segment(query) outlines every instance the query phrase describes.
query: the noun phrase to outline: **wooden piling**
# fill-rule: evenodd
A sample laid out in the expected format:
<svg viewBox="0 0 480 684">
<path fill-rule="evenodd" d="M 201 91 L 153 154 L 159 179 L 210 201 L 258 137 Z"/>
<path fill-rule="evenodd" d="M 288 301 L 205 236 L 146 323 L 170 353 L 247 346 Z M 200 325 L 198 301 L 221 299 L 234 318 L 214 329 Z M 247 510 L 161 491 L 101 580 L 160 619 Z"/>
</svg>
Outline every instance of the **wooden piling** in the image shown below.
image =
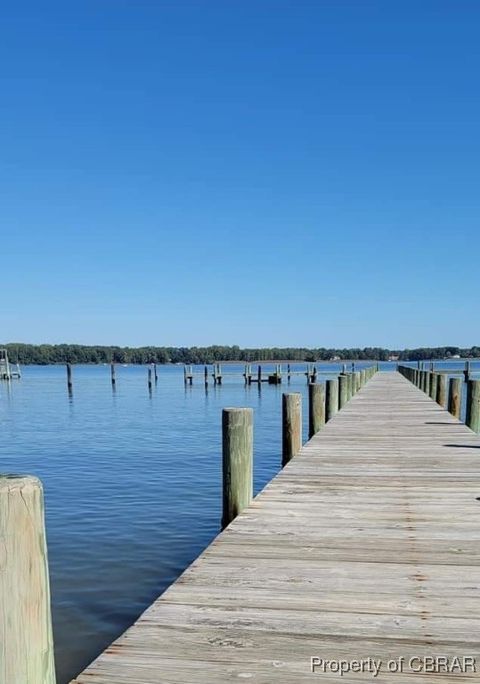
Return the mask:
<svg viewBox="0 0 480 684">
<path fill-rule="evenodd" d="M 158 382 L 157 365 L 156 363 L 153 363 L 153 368 L 154 380 L 156 384 Z"/>
<path fill-rule="evenodd" d="M 347 403 L 348 399 L 348 376 L 345 374 L 341 374 L 339 377 L 339 404 L 337 408 L 342 409 L 345 404 Z"/>
<path fill-rule="evenodd" d="M 116 384 L 116 376 L 115 365 L 112 361 L 111 366 L 111 382 L 112 386 L 115 386 Z"/>
<path fill-rule="evenodd" d="M 69 391 L 71 391 L 73 387 L 72 372 L 72 367 L 70 363 L 66 363 L 67 379 L 67 386 Z"/>
<path fill-rule="evenodd" d="M 282 466 L 285 466 L 293 457 L 297 455 L 302 446 L 302 395 L 299 393 L 282 394 Z"/>
<path fill-rule="evenodd" d="M 204 383 L 205 387 L 208 387 L 208 367 L 206 364 L 204 367 Z"/>
<path fill-rule="evenodd" d="M 253 410 L 249 408 L 225 408 L 222 412 L 222 436 L 223 448 L 222 452 L 223 474 L 223 504 L 222 527 L 225 528 L 251 501 L 253 493 Z"/>
<path fill-rule="evenodd" d="M 349 401 L 352 397 L 354 393 L 353 388 L 353 375 L 352 373 L 348 373 L 347 378 L 348 378 L 347 387 L 347 401 Z"/>
<path fill-rule="evenodd" d="M 437 381 L 437 387 L 436 400 L 438 404 L 444 408 L 447 408 L 447 383 L 448 379 L 447 375 L 442 373 L 443 374 L 438 374 Z"/>
<path fill-rule="evenodd" d="M 0 476 L 0 611 L 2 615 L 0 622 L 0 681 L 4 684 L 55 684 L 54 652 L 52 630 L 48 565 L 44 518 L 43 491 L 40 481 L 33 476 Z"/>
<path fill-rule="evenodd" d="M 460 420 L 461 418 L 461 409 L 462 387 L 463 384 L 462 379 L 457 377 L 458 378 L 450 378 L 449 386 L 448 411 L 455 417 Z"/>
<path fill-rule="evenodd" d="M 438 374 L 434 373 L 430 373 L 430 387 L 429 394 L 430 398 L 436 401 L 437 397 Z"/>
<path fill-rule="evenodd" d="M 324 384 L 310 383 L 309 386 L 309 438 L 313 437 L 325 424 L 325 388 Z"/>
<path fill-rule="evenodd" d="M 150 368 L 148 368 L 148 387 L 150 391 L 152 388 L 152 369 Z"/>
<path fill-rule="evenodd" d="M 430 394 L 431 376 L 432 375 L 430 371 L 425 371 L 425 392 L 428 396 Z"/>
<path fill-rule="evenodd" d="M 262 376 L 262 370 L 261 365 L 258 365 L 257 374 L 257 380 L 259 387 L 261 386 Z"/>
<path fill-rule="evenodd" d="M 327 423 L 338 411 L 339 407 L 339 384 L 338 379 L 329 379 L 326 381 L 325 396 L 325 419 Z"/>
<path fill-rule="evenodd" d="M 466 424 L 470 429 L 477 433 L 480 433 L 480 380 L 469 380 L 467 384 L 467 389 Z"/>
</svg>

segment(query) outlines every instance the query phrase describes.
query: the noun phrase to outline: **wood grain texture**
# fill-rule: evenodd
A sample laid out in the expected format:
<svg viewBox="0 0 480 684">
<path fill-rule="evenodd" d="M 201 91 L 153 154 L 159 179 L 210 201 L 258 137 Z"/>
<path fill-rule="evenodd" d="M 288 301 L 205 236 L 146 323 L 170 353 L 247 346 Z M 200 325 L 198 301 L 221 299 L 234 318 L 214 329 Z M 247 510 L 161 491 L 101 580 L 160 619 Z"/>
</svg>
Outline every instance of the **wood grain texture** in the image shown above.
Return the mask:
<svg viewBox="0 0 480 684">
<path fill-rule="evenodd" d="M 55 684 L 55 678 L 48 567 L 45 535 L 42 485 L 37 478 L 29 476 L 0 476 L 0 684 Z"/>
<path fill-rule="evenodd" d="M 301 450 L 233 522 L 153 605 L 76 680 L 76 684 L 221 684 L 246 680 L 261 684 L 301 684 L 316 680 L 309 670 L 312 655 L 330 659 L 378 658 L 384 660 L 436 654 L 475 656 L 480 664 L 480 458 L 480 439 L 398 373 L 377 373 Z M 478 681 L 477 674 L 400 674 L 383 672 L 376 680 L 381 684 L 411 684 L 414 680 L 431 684 Z M 373 681 L 370 673 L 343 675 L 320 674 L 317 679 L 327 684 Z"/>
</svg>

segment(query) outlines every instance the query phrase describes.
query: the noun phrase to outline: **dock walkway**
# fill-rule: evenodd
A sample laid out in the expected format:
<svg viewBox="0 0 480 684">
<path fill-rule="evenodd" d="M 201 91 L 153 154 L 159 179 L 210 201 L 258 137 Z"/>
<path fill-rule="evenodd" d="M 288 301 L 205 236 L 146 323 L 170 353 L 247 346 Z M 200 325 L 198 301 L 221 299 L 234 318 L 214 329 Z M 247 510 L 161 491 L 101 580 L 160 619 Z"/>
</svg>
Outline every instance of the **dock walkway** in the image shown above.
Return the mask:
<svg viewBox="0 0 480 684">
<path fill-rule="evenodd" d="M 146 612 L 76 680 L 76 684 L 219 684 L 248 681 L 258 684 L 295 684 L 305 682 L 354 682 L 371 680 L 373 664 L 361 666 L 368 671 L 335 674 L 329 666 L 317 665 L 315 675 L 311 670 L 311 657 L 328 662 L 373 660 L 381 664 L 376 682 L 412 683 L 412 676 L 434 682 L 480 681 L 480 439 L 398 373 L 379 373 L 316 435 L 247 508 Z M 455 667 L 454 657 L 476 658 L 476 673 L 466 664 L 465 674 L 422 674 L 422 657 L 438 655 L 449 656 L 449 667 Z M 400 673 L 387 672 L 387 662 L 404 657 Z"/>
</svg>

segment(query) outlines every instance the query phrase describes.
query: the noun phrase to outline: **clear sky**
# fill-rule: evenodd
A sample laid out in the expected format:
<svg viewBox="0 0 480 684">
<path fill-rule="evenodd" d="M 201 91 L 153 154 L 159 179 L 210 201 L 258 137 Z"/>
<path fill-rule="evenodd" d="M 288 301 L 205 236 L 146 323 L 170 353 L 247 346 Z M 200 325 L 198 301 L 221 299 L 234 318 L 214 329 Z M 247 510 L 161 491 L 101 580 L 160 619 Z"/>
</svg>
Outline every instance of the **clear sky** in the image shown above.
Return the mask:
<svg viewBox="0 0 480 684">
<path fill-rule="evenodd" d="M 480 343 L 479 293 L 480 145 L 480 3 L 476 0 L 168 0 L 20 0 L 2 3 L 0 26 L 0 119 L 1 341 L 179 345 L 208 344 L 342 346 L 382 345 L 392 347 Z"/>
</svg>

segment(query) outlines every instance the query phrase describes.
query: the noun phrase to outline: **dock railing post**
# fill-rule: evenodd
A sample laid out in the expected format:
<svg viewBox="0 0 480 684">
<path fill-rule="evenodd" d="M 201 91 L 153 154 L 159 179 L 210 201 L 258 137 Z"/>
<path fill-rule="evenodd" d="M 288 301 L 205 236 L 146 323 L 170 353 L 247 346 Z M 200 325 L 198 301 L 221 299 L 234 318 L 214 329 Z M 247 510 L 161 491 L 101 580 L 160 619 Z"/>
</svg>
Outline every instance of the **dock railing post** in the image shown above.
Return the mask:
<svg viewBox="0 0 480 684">
<path fill-rule="evenodd" d="M 467 384 L 466 420 L 465 422 L 468 427 L 476 433 L 480 433 L 480 380 L 469 380 Z"/>
<path fill-rule="evenodd" d="M 325 425 L 325 387 L 323 384 L 311 383 L 309 385 L 309 438 L 311 438 Z"/>
<path fill-rule="evenodd" d="M 222 412 L 222 430 L 223 500 L 222 528 L 226 527 L 251 501 L 253 493 L 253 410 L 249 408 L 225 408 Z"/>
<path fill-rule="evenodd" d="M 437 393 L 438 375 L 435 373 L 431 372 L 430 375 L 430 389 L 429 394 L 430 398 L 434 400 L 435 402 L 437 399 Z"/>
<path fill-rule="evenodd" d="M 44 518 L 43 490 L 41 483 L 35 476 L 0 476 L 0 524 L 1 556 L 0 579 L 2 620 L 0 624 L 0 680 L 6 684 L 55 684 L 55 675 L 48 564 Z"/>
<path fill-rule="evenodd" d="M 450 378 L 449 384 L 448 411 L 455 417 L 460 420 L 461 418 L 461 409 L 462 387 L 463 383 L 462 378 Z"/>
<path fill-rule="evenodd" d="M 299 393 L 282 394 L 282 466 L 285 466 L 293 457 L 297 455 L 302 446 L 302 395 Z"/>
</svg>

